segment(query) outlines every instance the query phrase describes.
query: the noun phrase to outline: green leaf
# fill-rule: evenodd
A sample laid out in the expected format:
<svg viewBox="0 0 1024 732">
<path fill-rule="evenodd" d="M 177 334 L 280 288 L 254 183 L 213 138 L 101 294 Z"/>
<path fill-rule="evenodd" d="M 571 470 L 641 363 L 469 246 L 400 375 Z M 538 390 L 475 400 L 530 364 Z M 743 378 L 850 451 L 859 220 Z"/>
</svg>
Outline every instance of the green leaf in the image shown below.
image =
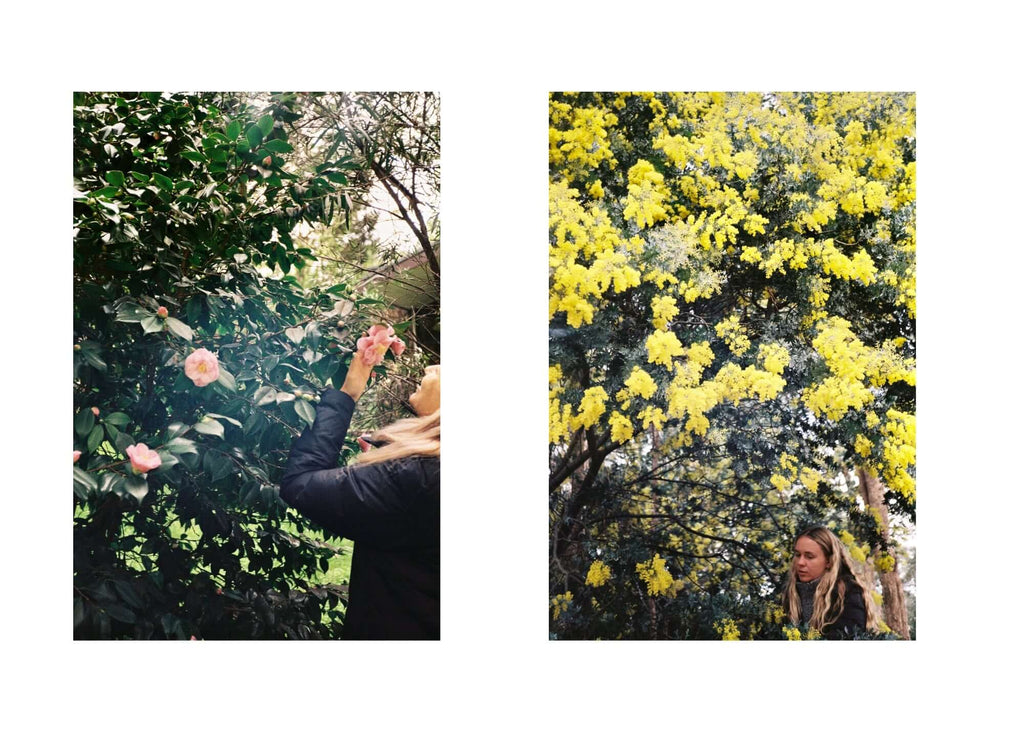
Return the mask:
<svg viewBox="0 0 1024 732">
<path fill-rule="evenodd" d="M 87 363 L 91 366 L 102 372 L 106 372 L 107 365 L 95 352 L 82 350 L 82 355 Z"/>
<path fill-rule="evenodd" d="M 277 390 L 270 386 L 262 386 L 253 394 L 253 399 L 257 406 L 265 406 L 276 403 Z"/>
<path fill-rule="evenodd" d="M 153 181 L 162 189 L 168 192 L 172 192 L 174 187 L 172 180 L 166 176 L 158 173 L 153 173 L 152 176 Z"/>
<path fill-rule="evenodd" d="M 242 423 L 237 420 L 227 416 L 219 414 L 211 413 L 207 413 L 206 416 L 218 419 L 224 420 L 240 428 Z"/>
<path fill-rule="evenodd" d="M 294 404 L 295 411 L 299 416 L 301 418 L 311 426 L 315 419 L 315 411 L 311 404 L 303 400 L 297 400 Z"/>
<path fill-rule="evenodd" d="M 86 441 L 87 451 L 89 453 L 93 453 L 103 440 L 104 430 L 101 425 L 96 425 L 89 434 Z"/>
<path fill-rule="evenodd" d="M 232 374 L 226 370 L 223 366 L 219 366 L 219 376 L 216 382 L 231 392 L 235 392 L 237 388 L 235 380 Z"/>
<path fill-rule="evenodd" d="M 334 183 L 341 184 L 346 184 L 348 181 L 347 177 L 344 174 L 336 172 L 329 172 L 324 175 L 327 179 Z"/>
<path fill-rule="evenodd" d="M 123 172 L 116 170 L 111 170 L 106 172 L 105 177 L 106 181 L 112 186 L 119 188 L 124 183 L 125 179 Z"/>
<path fill-rule="evenodd" d="M 194 425 L 193 424 L 193 429 L 202 434 L 211 435 L 223 439 L 224 437 L 224 426 L 217 421 L 212 419 L 210 420 L 201 420 Z"/>
<path fill-rule="evenodd" d="M 305 330 L 301 327 L 293 327 L 285 330 L 285 335 L 293 342 L 297 345 L 301 343 L 305 335 Z"/>
<path fill-rule="evenodd" d="M 195 454 L 198 452 L 195 441 L 181 437 L 175 437 L 166 443 L 165 448 L 170 452 L 177 455 L 186 454 Z"/>
<path fill-rule="evenodd" d="M 136 171 L 130 171 L 131 175 L 138 181 L 145 183 L 148 183 L 150 180 L 150 176 L 144 173 Z"/>
<path fill-rule="evenodd" d="M 167 426 L 166 436 L 166 440 L 171 440 L 184 434 L 191 428 L 187 425 L 180 422 L 173 422 Z"/>
<path fill-rule="evenodd" d="M 94 491 L 98 488 L 97 480 L 90 474 L 74 465 L 74 490 L 77 495 L 84 500 Z"/>
<path fill-rule="evenodd" d="M 163 331 L 164 327 L 164 321 L 153 314 L 144 318 L 140 322 L 146 334 Z"/>
<path fill-rule="evenodd" d="M 274 125 L 273 117 L 269 115 L 265 115 L 259 119 L 257 124 L 264 137 L 268 136 L 273 129 Z"/>
<path fill-rule="evenodd" d="M 135 444 L 133 438 L 126 433 L 120 432 L 115 437 L 115 445 L 118 451 L 123 454 L 126 454 L 126 448 L 134 444 Z"/>
<path fill-rule="evenodd" d="M 161 459 L 161 465 L 153 472 L 163 472 L 169 470 L 179 463 L 178 458 L 173 453 L 166 449 L 159 450 L 156 450 Z"/>
<path fill-rule="evenodd" d="M 255 149 L 262 141 L 263 137 L 263 133 L 257 125 L 251 125 L 246 131 L 246 138 L 250 150 Z"/>
<path fill-rule="evenodd" d="M 128 424 L 131 418 L 126 413 L 120 412 L 114 412 L 105 416 L 102 421 L 108 424 L 111 424 L 122 428 Z"/>
<path fill-rule="evenodd" d="M 196 162 L 202 163 L 206 162 L 207 158 L 201 152 L 188 150 L 181 153 L 181 157 Z"/>
<path fill-rule="evenodd" d="M 165 319 L 168 328 L 176 335 L 190 342 L 192 341 L 193 336 L 193 332 L 190 326 L 179 320 L 173 317 L 169 317 Z"/>
<path fill-rule="evenodd" d="M 149 492 L 149 487 L 145 476 L 127 475 L 125 481 L 124 488 L 141 503 L 144 498 Z"/>
<path fill-rule="evenodd" d="M 217 481 L 229 475 L 234 471 L 235 467 L 234 463 L 228 458 L 221 454 L 213 450 L 207 450 L 204 455 L 202 461 L 203 469 L 210 474 L 212 481 Z"/>
<path fill-rule="evenodd" d="M 93 429 L 95 422 L 95 417 L 90 408 L 86 408 L 81 411 L 75 416 L 74 425 L 75 432 L 81 437 L 86 437 Z"/>
<path fill-rule="evenodd" d="M 276 396 L 276 402 L 280 404 L 293 401 L 297 398 L 292 393 L 284 392 L 279 392 Z"/>
<path fill-rule="evenodd" d="M 117 306 L 116 310 L 117 314 L 115 320 L 119 322 L 140 322 L 151 313 L 148 310 L 134 303 L 128 302 L 123 302 Z"/>
<path fill-rule="evenodd" d="M 293 149 L 291 145 L 284 140 L 276 139 L 268 140 L 264 143 L 264 148 L 270 152 L 279 153 L 284 153 L 291 152 Z"/>
<path fill-rule="evenodd" d="M 239 120 L 233 120 L 227 127 L 225 131 L 226 137 L 233 142 L 238 137 L 241 132 L 241 124 Z"/>
</svg>

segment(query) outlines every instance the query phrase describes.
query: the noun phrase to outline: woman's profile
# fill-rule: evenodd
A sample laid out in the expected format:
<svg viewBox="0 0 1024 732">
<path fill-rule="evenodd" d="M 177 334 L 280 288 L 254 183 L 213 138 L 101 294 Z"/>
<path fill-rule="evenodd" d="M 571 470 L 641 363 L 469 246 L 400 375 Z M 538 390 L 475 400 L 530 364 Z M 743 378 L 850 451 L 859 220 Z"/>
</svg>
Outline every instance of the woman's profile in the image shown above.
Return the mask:
<svg viewBox="0 0 1024 732">
<path fill-rule="evenodd" d="M 337 468 L 337 462 L 356 404 L 365 389 L 372 367 L 356 354 L 352 361 L 341 389 L 326 389 L 317 408 L 314 424 L 294 441 L 281 484 L 281 498 L 313 521 L 354 541 L 349 600 L 343 633 L 344 639 L 440 639 L 440 366 L 430 366 L 409 402 L 418 417 L 401 420 L 373 434 L 367 442 L 382 445 L 359 455 L 351 466 Z"/>
<path fill-rule="evenodd" d="M 864 585 L 855 575 L 850 557 L 845 547 L 832 531 L 819 525 L 800 532 L 795 541 L 793 562 L 786 581 L 783 600 L 784 610 L 793 625 L 805 625 L 829 639 L 840 639 L 877 629 L 877 620 L 872 599 Z"/>
</svg>

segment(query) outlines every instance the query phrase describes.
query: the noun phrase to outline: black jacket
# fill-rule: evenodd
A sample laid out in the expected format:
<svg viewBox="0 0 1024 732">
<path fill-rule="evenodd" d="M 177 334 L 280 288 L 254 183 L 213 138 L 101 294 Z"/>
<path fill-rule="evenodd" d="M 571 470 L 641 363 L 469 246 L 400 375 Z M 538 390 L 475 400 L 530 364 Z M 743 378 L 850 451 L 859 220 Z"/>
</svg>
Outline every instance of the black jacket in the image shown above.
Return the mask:
<svg viewBox="0 0 1024 732">
<path fill-rule="evenodd" d="M 336 463 L 356 405 L 349 395 L 334 389 L 326 390 L 317 408 L 315 423 L 294 441 L 281 483 L 281 498 L 313 521 L 354 541 L 349 600 L 343 634 L 344 639 L 440 639 L 440 462 L 438 458 L 415 457 L 361 466 L 339 468 Z"/>
<path fill-rule="evenodd" d="M 822 629 L 822 635 L 828 639 L 840 639 L 855 634 L 861 634 L 865 632 L 867 617 L 863 594 L 853 578 L 848 576 L 839 577 L 844 586 L 844 600 L 843 611 L 835 621 L 825 625 Z M 833 591 L 833 603 L 838 602 L 838 585 Z"/>
</svg>

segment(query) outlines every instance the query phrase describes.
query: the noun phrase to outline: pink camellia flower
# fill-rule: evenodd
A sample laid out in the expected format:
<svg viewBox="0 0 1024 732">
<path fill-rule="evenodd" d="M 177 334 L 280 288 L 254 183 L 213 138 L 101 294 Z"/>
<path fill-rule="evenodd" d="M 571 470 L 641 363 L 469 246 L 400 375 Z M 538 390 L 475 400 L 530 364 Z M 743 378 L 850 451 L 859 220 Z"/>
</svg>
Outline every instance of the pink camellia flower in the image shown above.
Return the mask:
<svg viewBox="0 0 1024 732">
<path fill-rule="evenodd" d="M 155 451 L 150 449 L 143 442 L 127 447 L 126 452 L 130 460 L 134 474 L 143 474 L 160 466 L 162 462 L 159 454 Z"/>
<path fill-rule="evenodd" d="M 90 408 L 95 417 L 99 417 L 99 411 L 98 407 L 93 406 L 95 407 Z"/>
<path fill-rule="evenodd" d="M 186 359 L 184 367 L 186 376 L 193 381 L 196 386 L 203 387 L 219 379 L 219 367 L 216 355 L 204 348 L 199 348 L 191 353 Z"/>
<path fill-rule="evenodd" d="M 167 309 L 164 305 L 157 308 L 157 316 L 161 318 L 167 318 L 169 314 Z"/>
<path fill-rule="evenodd" d="M 373 325 L 365 336 L 357 341 L 357 350 L 366 365 L 373 366 L 382 363 L 386 352 L 390 348 L 397 357 L 405 350 L 405 344 L 395 334 L 393 327 L 381 325 Z"/>
<path fill-rule="evenodd" d="M 80 457 L 81 453 L 82 452 L 78 450 L 74 450 L 73 453 L 73 463 L 77 463 Z"/>
</svg>

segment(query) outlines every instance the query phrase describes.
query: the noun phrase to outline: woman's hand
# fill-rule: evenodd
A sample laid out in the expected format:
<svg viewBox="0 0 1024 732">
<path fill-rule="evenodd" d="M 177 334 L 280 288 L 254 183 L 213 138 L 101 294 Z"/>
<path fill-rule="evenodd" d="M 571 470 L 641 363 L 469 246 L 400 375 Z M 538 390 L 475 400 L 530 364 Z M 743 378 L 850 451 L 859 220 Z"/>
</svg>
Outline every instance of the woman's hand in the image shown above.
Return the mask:
<svg viewBox="0 0 1024 732">
<path fill-rule="evenodd" d="M 358 352 L 353 354 L 345 380 L 340 390 L 350 396 L 354 401 L 358 401 L 360 395 L 364 392 L 373 367 L 366 364 Z"/>
</svg>

